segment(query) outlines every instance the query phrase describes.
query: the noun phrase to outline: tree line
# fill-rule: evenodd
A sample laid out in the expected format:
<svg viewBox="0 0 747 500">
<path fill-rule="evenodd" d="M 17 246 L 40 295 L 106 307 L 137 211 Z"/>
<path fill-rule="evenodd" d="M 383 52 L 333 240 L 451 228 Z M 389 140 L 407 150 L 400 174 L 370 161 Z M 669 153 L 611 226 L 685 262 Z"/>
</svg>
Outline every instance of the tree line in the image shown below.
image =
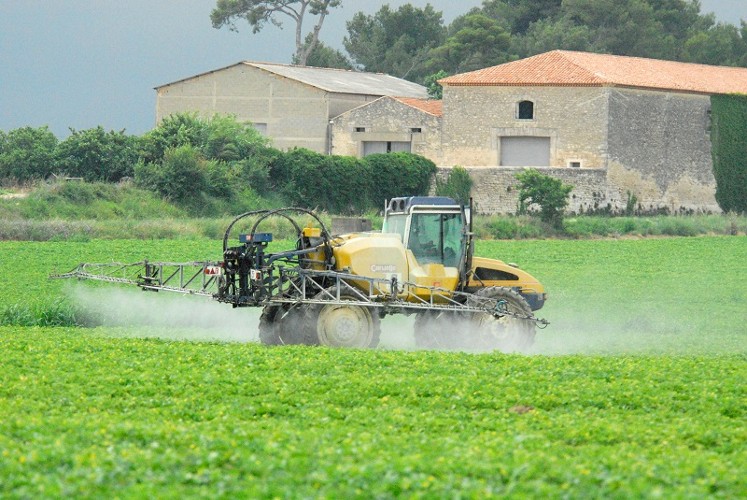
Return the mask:
<svg viewBox="0 0 747 500">
<path fill-rule="evenodd" d="M 194 113 L 179 113 L 164 119 L 157 127 L 141 136 L 128 135 L 123 131 L 107 131 L 100 127 L 83 130 L 72 130 L 69 136 L 60 142 L 47 127 L 25 127 L 0 133 L 0 185 L 18 185 L 34 183 L 51 177 L 76 178 L 92 182 L 111 182 L 130 181 L 198 214 L 213 215 L 220 209 L 231 213 L 256 208 L 257 204 L 290 204 L 342 214 L 358 214 L 381 207 L 382 200 L 397 196 L 426 194 L 436 171 L 435 163 L 425 158 L 407 153 L 395 153 L 372 155 L 362 158 L 323 155 L 306 149 L 296 149 L 284 152 L 271 147 L 269 141 L 249 124 L 238 122 L 235 117 L 218 115 L 205 119 Z"/>
<path fill-rule="evenodd" d="M 296 52 L 293 57 L 293 63 L 312 66 L 342 68 L 385 73 L 430 86 L 434 95 L 439 94 L 434 80 L 450 75 L 496 65 L 556 49 L 573 50 L 717 65 L 747 67 L 747 24 L 743 21 L 740 27 L 727 23 L 717 22 L 713 14 L 702 14 L 699 0 L 484 0 L 482 6 L 468 11 L 447 25 L 442 15 L 429 4 L 422 9 L 406 4 L 395 10 L 384 4 L 373 16 L 359 11 L 347 24 L 347 34 L 342 42 L 345 52 L 329 47 L 318 39 L 323 23 L 330 10 L 340 6 L 340 0 L 218 0 L 210 18 L 215 28 L 226 26 L 238 31 L 242 20 L 246 20 L 256 34 L 268 22 L 279 24 L 285 15 L 296 21 Z M 317 16 L 313 29 L 304 37 L 301 29 L 304 16 Z"/>
</svg>

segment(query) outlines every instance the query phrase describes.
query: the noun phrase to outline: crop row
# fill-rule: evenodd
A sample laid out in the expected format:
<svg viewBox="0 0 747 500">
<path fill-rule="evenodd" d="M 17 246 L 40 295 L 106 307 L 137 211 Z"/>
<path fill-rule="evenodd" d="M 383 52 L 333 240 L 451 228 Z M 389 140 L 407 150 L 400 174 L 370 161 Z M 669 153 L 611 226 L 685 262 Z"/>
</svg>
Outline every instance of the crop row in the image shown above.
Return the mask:
<svg viewBox="0 0 747 500">
<path fill-rule="evenodd" d="M 539 334 L 536 351 L 543 353 L 605 352 L 673 352 L 677 353 L 742 352 L 747 351 L 747 287 L 742 269 L 747 258 L 747 237 L 738 236 L 631 240 L 543 241 L 478 241 L 477 254 L 518 263 L 540 279 L 546 286 L 549 296 L 547 304 L 538 314 L 551 322 L 551 326 Z M 5 324 L 28 325 L 72 324 L 81 317 L 81 307 L 89 323 L 106 323 L 106 318 L 97 317 L 97 310 L 120 316 L 116 324 L 128 324 L 127 311 L 118 287 L 97 283 L 79 284 L 69 280 L 48 280 L 49 274 L 68 270 L 80 262 L 133 262 L 145 259 L 171 261 L 216 260 L 220 258 L 220 242 L 213 240 L 96 240 L 87 242 L 1 242 L 0 280 L 5 284 L 0 300 L 0 318 Z M 141 324 L 150 311 L 166 308 L 169 300 L 160 295 L 139 295 L 133 291 L 131 303 L 134 312 L 128 319 Z M 223 319 L 239 322 L 256 314 L 219 307 L 208 312 L 216 320 Z M 86 297 L 84 309 L 80 297 Z"/>
<path fill-rule="evenodd" d="M 516 356 L 426 352 L 334 350 L 301 346 L 270 349 L 251 343 L 197 343 L 112 337 L 109 330 L 10 328 L 0 328 L 0 349 L 3 353 L 0 388 L 0 497 L 138 496 L 387 497 L 593 496 L 740 497 L 747 491 L 747 458 L 744 453 L 746 406 L 744 356 Z"/>
</svg>

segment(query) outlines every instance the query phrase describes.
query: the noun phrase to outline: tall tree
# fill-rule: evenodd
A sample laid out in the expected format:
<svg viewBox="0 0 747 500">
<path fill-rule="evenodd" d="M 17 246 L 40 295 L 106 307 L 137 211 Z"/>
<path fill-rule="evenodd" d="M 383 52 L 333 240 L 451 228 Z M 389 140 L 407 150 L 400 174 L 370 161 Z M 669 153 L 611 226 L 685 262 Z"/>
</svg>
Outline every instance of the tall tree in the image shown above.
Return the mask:
<svg viewBox="0 0 747 500">
<path fill-rule="evenodd" d="M 381 72 L 419 82 L 427 75 L 425 64 L 429 50 L 439 45 L 445 40 L 446 32 L 441 12 L 435 11 L 429 3 L 423 10 L 407 4 L 394 11 L 386 4 L 373 16 L 359 12 L 347 24 L 348 35 L 342 43 L 357 65 L 368 71 Z"/>
<path fill-rule="evenodd" d="M 555 18 L 561 8 L 562 0 L 484 0 L 482 10 L 483 14 L 498 21 L 514 35 L 523 34 L 528 30 L 531 24 L 542 19 Z"/>
<path fill-rule="evenodd" d="M 581 26 L 588 26 L 592 31 L 592 51 L 634 56 L 651 57 L 669 59 L 673 58 L 674 44 L 664 33 L 662 24 L 655 18 L 653 7 L 645 0 L 567 0 L 563 2 L 564 16 Z"/>
<path fill-rule="evenodd" d="M 747 42 L 742 37 L 738 28 L 734 25 L 718 23 L 710 29 L 697 32 L 684 43 L 682 60 L 706 64 L 736 66 L 744 65 L 747 61 Z"/>
<path fill-rule="evenodd" d="M 443 70 L 452 74 L 474 70 L 507 62 L 510 58 L 508 51 L 510 44 L 510 35 L 497 21 L 481 14 L 469 14 L 460 21 L 461 28 L 448 38 L 444 44 L 430 51 L 427 67 L 433 71 Z"/>
<path fill-rule="evenodd" d="M 0 136 L 0 179 L 13 182 L 13 181 L 23 183 L 32 180 L 45 178 L 54 171 L 54 150 L 58 143 L 57 139 L 47 126 L 35 128 L 29 126 L 12 130 Z"/>
<path fill-rule="evenodd" d="M 211 19 L 213 27 L 217 29 L 227 25 L 232 31 L 238 31 L 235 20 L 244 18 L 252 27 L 253 33 L 257 33 L 269 22 L 281 28 L 283 23 L 277 17 L 284 16 L 291 18 L 295 23 L 295 41 L 296 47 L 295 60 L 301 65 L 305 65 L 308 57 L 318 42 L 318 36 L 326 17 L 331 9 L 339 6 L 342 0 L 217 0 L 216 8 L 211 12 Z M 310 33 L 312 42 L 306 45 L 303 28 L 306 15 L 317 16 L 317 21 Z"/>
<path fill-rule="evenodd" d="M 701 15 L 698 0 L 564 0 L 556 16 L 539 19 L 531 23 L 525 33 L 512 37 L 512 51 L 523 57 L 554 49 L 565 49 L 695 62 L 718 65 L 747 65 L 747 44 L 744 30 L 728 24 L 716 24 L 713 14 Z M 500 3 L 508 0 L 495 0 Z"/>
<path fill-rule="evenodd" d="M 325 45 L 322 41 L 317 41 L 316 45 L 308 54 L 306 62 L 306 66 L 329 68 L 345 69 L 350 70 L 354 69 L 352 64 L 345 54 L 338 50 Z M 306 38 L 306 45 L 311 43 L 312 34 L 310 32 Z M 294 64 L 300 64 L 295 55 L 292 61 Z"/>
</svg>

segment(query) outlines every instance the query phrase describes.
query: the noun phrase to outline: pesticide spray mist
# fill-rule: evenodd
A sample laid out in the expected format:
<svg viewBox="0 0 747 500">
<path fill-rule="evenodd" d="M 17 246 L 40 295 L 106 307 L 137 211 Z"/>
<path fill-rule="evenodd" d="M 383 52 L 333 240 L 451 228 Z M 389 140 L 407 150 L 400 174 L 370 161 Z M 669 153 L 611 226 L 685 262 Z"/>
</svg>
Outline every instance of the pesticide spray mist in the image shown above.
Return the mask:
<svg viewBox="0 0 747 500">
<path fill-rule="evenodd" d="M 65 290 L 89 324 L 118 328 L 118 334 L 136 337 L 153 337 L 177 340 L 241 342 L 258 342 L 258 327 L 261 308 L 234 308 L 206 297 L 184 295 L 166 292 L 150 292 L 106 286 L 90 286 L 83 284 L 73 284 Z M 615 316 L 576 309 L 565 313 L 548 311 L 547 317 L 551 323 L 547 329 L 537 330 L 534 345 L 521 353 L 531 355 L 662 353 L 719 352 L 737 349 L 735 344 L 739 336 L 705 336 L 686 323 L 663 310 L 642 311 L 638 309 L 627 312 L 619 307 Z M 407 350 L 418 349 L 414 339 L 414 316 L 393 315 L 385 318 L 381 323 L 382 332 L 379 348 Z M 436 334 L 442 338 L 453 335 L 468 339 L 475 324 L 449 317 L 431 327 L 440 329 Z M 430 346 L 429 350 L 464 351 L 474 353 L 485 352 L 483 346 L 462 340 L 458 345 Z M 606 309 L 597 303 L 597 311 Z"/>
<path fill-rule="evenodd" d="M 134 289 L 126 289 L 111 287 L 92 287 L 76 283 L 65 291 L 80 311 L 88 324 L 125 328 L 129 336 L 167 338 L 177 340 L 199 340 L 245 342 L 258 340 L 257 328 L 260 309 L 252 308 L 233 309 L 229 305 L 216 302 L 209 297 L 184 295 L 170 292 L 150 292 Z"/>
</svg>

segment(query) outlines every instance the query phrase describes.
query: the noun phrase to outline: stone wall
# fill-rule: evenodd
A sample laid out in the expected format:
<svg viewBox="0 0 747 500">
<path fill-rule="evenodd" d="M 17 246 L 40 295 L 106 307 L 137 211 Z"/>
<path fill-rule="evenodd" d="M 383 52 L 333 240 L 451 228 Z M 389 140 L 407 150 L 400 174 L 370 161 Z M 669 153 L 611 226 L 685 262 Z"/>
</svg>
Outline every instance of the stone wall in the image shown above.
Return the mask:
<svg viewBox="0 0 747 500">
<path fill-rule="evenodd" d="M 516 214 L 518 206 L 518 182 L 514 175 L 527 169 L 519 167 L 468 167 L 467 170 L 473 182 L 472 195 L 477 213 L 486 214 Z M 621 200 L 611 199 L 606 188 L 606 170 L 599 169 L 537 168 L 541 172 L 554 177 L 574 186 L 569 201 L 567 213 L 584 213 L 595 211 L 605 210 L 609 202 L 619 206 Z M 451 168 L 439 168 L 438 175 L 443 181 L 447 178 Z M 625 206 L 623 201 L 622 210 Z"/>
<path fill-rule="evenodd" d="M 712 166 L 710 135 L 710 97 L 704 95 L 649 91 L 630 89 L 611 89 L 610 94 L 609 152 L 608 182 L 619 194 L 630 192 L 638 199 L 638 210 L 645 212 L 665 211 L 669 213 L 720 212 L 715 196 L 716 184 Z"/>
<path fill-rule="evenodd" d="M 474 181 L 473 195 L 481 211 L 488 213 L 514 213 L 518 200 L 514 175 L 524 167 L 500 167 L 500 137 L 511 136 L 550 137 L 550 166 L 531 166 L 574 186 L 568 210 L 572 212 L 624 212 L 633 199 L 636 213 L 720 213 L 715 197 L 715 179 L 712 172 L 709 126 L 710 97 L 702 95 L 603 87 L 498 87 L 448 87 L 444 88 L 443 157 L 442 166 L 461 165 L 467 167 Z M 518 119 L 517 106 L 521 100 L 533 101 L 535 114 L 532 120 Z M 580 168 L 570 168 L 571 161 Z"/>
<path fill-rule="evenodd" d="M 696 213 L 721 213 L 718 205 L 709 201 L 716 189 L 693 182 L 689 183 L 681 181 L 669 187 L 665 194 L 658 190 L 652 181 L 641 181 L 640 175 L 627 176 L 616 167 L 609 169 L 576 169 L 547 167 L 536 169 L 542 173 L 556 178 L 573 186 L 566 213 L 571 214 L 595 213 L 624 214 L 630 207 L 638 214 L 648 214 L 665 213 L 673 214 Z M 520 167 L 465 167 L 473 181 L 471 194 L 474 200 L 476 212 L 483 214 L 516 214 L 518 206 L 518 182 L 514 175 L 527 169 Z M 667 204 L 667 195 L 679 200 L 703 198 L 703 204 L 685 208 L 680 204 Z M 448 177 L 451 167 L 440 167 L 437 174 L 442 181 Z"/>
</svg>

